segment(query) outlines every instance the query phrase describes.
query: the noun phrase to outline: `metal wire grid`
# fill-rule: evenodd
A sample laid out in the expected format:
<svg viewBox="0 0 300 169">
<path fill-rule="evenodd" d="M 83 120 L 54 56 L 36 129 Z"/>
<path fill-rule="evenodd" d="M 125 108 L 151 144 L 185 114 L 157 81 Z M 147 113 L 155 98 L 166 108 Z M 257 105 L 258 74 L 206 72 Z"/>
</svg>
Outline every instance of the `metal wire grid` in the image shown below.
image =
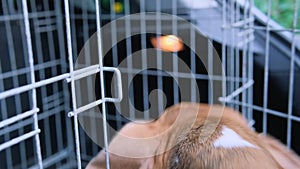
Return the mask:
<svg viewBox="0 0 300 169">
<path fill-rule="evenodd" d="M 224 21 L 225 29 L 231 29 L 232 32 L 236 26 L 240 27 L 242 31 L 240 34 L 247 43 L 254 40 L 254 32 L 263 30 L 265 34 L 264 45 L 264 53 L 265 61 L 264 59 L 263 92 L 263 103 L 261 106 L 252 104 L 253 100 L 253 88 L 249 87 L 249 89 L 242 92 L 242 100 L 237 100 L 233 99 L 226 103 L 232 103 L 242 106 L 243 113 L 246 112 L 246 116 L 249 120 L 253 120 L 253 110 L 258 114 L 262 114 L 262 127 L 261 131 L 264 133 L 270 133 L 269 117 L 272 116 L 281 118 L 287 121 L 286 131 L 284 134 L 286 135 L 285 139 L 281 138 L 282 141 L 286 143 L 287 147 L 291 148 L 293 134 L 297 129 L 300 120 L 295 111 L 296 110 L 293 106 L 297 95 L 295 95 L 295 72 L 299 66 L 297 62 L 296 51 L 298 50 L 296 46 L 296 38 L 298 30 L 297 28 L 297 20 L 299 20 L 299 2 L 296 0 L 294 3 L 293 26 L 292 28 L 284 28 L 278 25 L 271 20 L 271 14 L 272 10 L 277 10 L 271 8 L 272 4 L 272 0 L 268 0 L 268 9 L 267 16 L 262 15 L 255 7 L 252 1 L 238 1 L 236 9 L 239 9 L 238 5 L 242 5 L 244 9 L 243 18 L 241 21 L 237 20 L 232 23 L 233 18 L 240 17 L 242 16 L 237 13 L 232 15 L 234 4 L 223 1 L 223 21 L 227 14 L 231 21 L 230 25 L 226 25 Z M 285 36 L 288 39 L 290 46 L 286 47 L 290 50 L 287 55 L 290 64 L 289 68 L 288 97 L 288 106 L 287 110 L 280 111 L 269 108 L 268 101 L 270 97 L 269 94 L 270 80 L 270 60 L 272 56 L 270 46 L 272 43 L 271 36 L 275 33 Z M 253 43 L 243 44 L 243 67 L 244 65 L 244 61 L 248 62 L 248 69 L 243 69 L 242 76 L 250 79 L 254 79 L 253 75 Z M 265 24 L 260 26 L 254 23 L 254 12 L 259 19 L 262 19 Z M 222 54 L 228 56 L 233 56 L 231 51 L 237 50 L 230 47 L 226 52 L 231 52 L 226 55 L 223 47 Z M 225 44 L 228 39 L 224 38 L 221 44 Z M 246 98 L 248 98 L 248 103 L 242 101 Z M 226 5 L 228 5 L 231 10 L 226 10 Z M 243 82 L 244 86 L 248 86 L 247 83 Z M 294 140 L 294 148 L 297 143 Z M 228 71 L 229 74 L 233 71 Z M 226 35 L 222 36 L 226 38 Z M 226 60 L 229 61 L 228 57 Z M 245 35 L 248 37 L 243 37 Z M 292 126 L 294 124 L 294 129 Z M 238 53 L 236 53 L 237 57 Z"/>
<path fill-rule="evenodd" d="M 66 137 L 72 138 L 72 130 L 70 121 L 65 121 L 66 117 L 66 113 L 70 108 L 68 101 L 68 86 L 61 81 L 68 76 L 65 56 L 64 33 L 60 3 L 58 2 L 39 1 L 41 2 L 31 1 L 28 5 L 26 1 L 1 1 L 1 13 L 0 17 L 1 27 L 1 72 L 0 76 L 1 100 L 1 132 L 0 141 L 1 139 L 0 151 L 1 161 L 0 168 L 34 168 L 63 167 L 68 159 L 70 158 L 69 154 L 72 150 L 73 141 L 67 142 Z"/>
<path fill-rule="evenodd" d="M 286 132 L 286 141 L 283 137 L 281 140 L 286 143 L 287 147 L 291 148 L 293 134 L 297 129 L 296 127 L 299 122 L 299 117 L 295 114 L 297 114 L 295 107 L 293 109 L 293 105 L 297 96 L 294 92 L 295 92 L 295 73 L 297 66 L 299 69 L 299 64 L 296 62 L 297 58 L 296 51 L 298 50 L 296 47 L 296 40 L 297 32 L 300 32 L 296 28 L 298 23 L 299 15 L 298 13 L 299 9 L 299 2 L 295 1 L 294 5 L 293 28 L 283 28 L 275 23 L 271 20 L 271 14 L 272 10 L 277 10 L 271 8 L 272 4 L 272 0 L 268 0 L 268 11 L 266 17 L 261 15 L 257 16 L 264 20 L 266 26 L 258 26 L 253 24 L 253 22 L 248 24 L 249 25 L 244 25 L 244 30 L 247 32 L 252 32 L 262 30 L 265 32 L 264 47 L 265 45 L 264 53 L 265 59 L 264 63 L 263 88 L 263 102 L 262 106 L 250 104 L 245 104 L 242 100 L 242 102 L 235 100 L 230 101 L 229 103 L 233 103 L 238 105 L 242 105 L 258 112 L 262 112 L 263 117 L 262 124 L 262 133 L 269 133 L 270 127 L 268 124 L 270 120 L 269 121 L 269 117 L 272 116 L 279 117 L 287 121 Z M 288 106 L 287 110 L 280 111 L 269 108 L 268 101 L 270 97 L 269 94 L 270 80 L 270 59 L 272 58 L 270 44 L 272 44 L 271 35 L 275 33 L 281 34 L 281 36 L 286 36 L 289 41 L 290 46 L 286 47 L 291 51 L 287 55 L 290 64 L 289 68 L 288 97 Z M 253 65 L 253 46 L 249 46 L 244 48 L 243 52 L 249 52 L 250 57 L 248 61 L 249 65 Z M 253 6 L 253 2 L 248 3 L 244 0 L 243 4 L 249 7 Z M 247 75 L 249 78 L 253 78 L 252 70 L 250 69 Z M 245 21 L 254 20 L 253 15 L 249 14 L 250 18 L 243 20 Z M 251 89 L 248 96 L 251 102 L 252 93 Z M 250 113 L 247 119 L 252 119 L 252 113 Z M 252 11 L 259 13 L 255 7 Z M 295 126 L 292 133 L 292 124 L 296 125 Z M 296 144 L 297 144 L 294 140 L 294 148 Z M 243 93 L 243 98 L 246 93 Z"/>
<path fill-rule="evenodd" d="M 54 6 L 53 10 L 45 8 L 39 11 L 35 1 L 30 2 L 31 11 L 28 19 L 26 1 L 18 2 L 17 5 L 22 8 L 22 13 L 14 14 L 7 12 L 10 4 L 2 1 L 3 14 L 1 13 L 0 21 L 5 23 L 7 34 L 7 42 L 11 45 L 15 43 L 12 36 L 11 30 L 12 20 L 20 20 L 21 37 L 28 37 L 23 39 L 24 57 L 31 58 L 30 62 L 24 61 L 24 68 L 16 67 L 17 56 L 13 56 L 14 50 L 10 51 L 10 70 L 3 71 L 5 59 L 1 59 L 1 113 L 2 117 L 0 125 L 4 141 L 1 145 L 1 156 L 5 156 L 6 162 L 4 167 L 11 168 L 15 167 L 24 168 L 41 166 L 48 167 L 60 168 L 75 166 L 81 169 L 81 162 L 88 160 L 98 152 L 99 148 L 94 143 L 90 149 L 90 141 L 78 125 L 77 115 L 80 108 L 76 103 L 76 76 L 88 76 L 74 69 L 73 59 L 78 52 L 82 44 L 78 40 L 76 21 L 82 20 L 83 41 L 87 40 L 91 34 L 91 30 L 99 30 L 101 26 L 100 21 L 112 20 L 120 16 L 112 10 L 107 14 L 100 14 L 99 2 L 95 0 L 96 8 L 96 14 L 91 14 L 85 7 L 80 14 L 74 12 L 73 2 L 65 0 L 64 7 L 67 40 L 65 42 L 61 6 L 58 1 L 54 1 Z M 298 0 L 295 4 L 294 29 L 275 29 L 271 26 L 271 22 L 268 18 L 265 28 L 254 26 L 253 1 L 228 1 L 224 0 L 220 2 L 222 9 L 222 60 L 226 65 L 227 81 L 217 76 L 213 78 L 213 83 L 223 82 L 223 96 L 220 100 L 225 101 L 231 106 L 241 110 L 249 120 L 253 120 L 253 110 L 263 111 L 263 132 L 267 132 L 268 115 L 280 116 L 288 121 L 287 134 L 287 146 L 291 145 L 292 121 L 299 122 L 299 118 L 292 113 L 293 101 L 292 97 L 294 86 L 294 69 L 296 44 L 295 40 L 297 20 Z M 252 104 L 253 90 L 253 46 L 254 30 L 266 29 L 266 51 L 265 56 L 267 63 L 269 58 L 268 47 L 270 40 L 270 32 L 283 31 L 292 32 L 290 63 L 289 102 L 288 114 L 269 109 L 267 104 L 268 84 L 268 64 L 265 65 L 264 77 L 264 102 L 263 107 Z M 142 75 L 142 84 L 143 108 L 147 110 L 149 100 L 148 96 L 150 76 L 157 75 L 157 72 L 148 71 Z M 47 35 L 50 57 L 48 62 L 41 57 L 36 57 L 31 52 L 37 50 L 36 56 L 45 56 L 45 52 L 41 51 L 42 47 L 38 43 L 43 39 L 37 35 L 47 33 Z M 190 52 L 190 67 L 197 80 L 208 80 L 206 76 L 197 72 L 195 53 Z M 74 117 L 73 128 L 69 119 L 64 119 L 69 109 L 68 87 L 62 82 L 65 78 L 71 83 L 72 109 L 69 115 Z M 172 71 L 177 73 L 176 80 L 189 78 L 177 66 L 179 60 L 173 57 Z M 134 60 L 129 60 L 127 68 L 121 69 L 122 76 L 133 76 L 132 72 L 140 70 L 134 70 Z M 54 31 L 59 37 L 59 57 L 51 51 L 56 51 L 51 39 Z M 107 114 L 107 120 L 116 120 L 117 128 L 122 127 L 122 119 L 119 115 Z M 113 62 L 112 66 L 117 67 L 120 59 L 117 48 L 113 48 L 112 53 Z M 175 81 L 171 81 L 173 85 L 173 103 L 179 102 L 179 92 Z M 126 52 L 127 56 L 133 52 L 132 47 L 134 42 L 130 39 L 126 39 Z M 165 75 L 159 74 L 156 81 L 158 89 L 163 89 Z M 171 1 L 171 14 L 179 15 L 177 1 Z M 159 34 L 162 27 L 161 19 L 158 14 L 155 18 L 157 34 Z M 140 41 L 141 49 L 146 49 L 147 35 L 141 35 Z M 139 5 L 140 12 L 147 11 L 146 0 L 140 0 Z M 103 73 L 104 70 L 101 53 L 99 53 L 99 64 L 97 72 Z M 172 20 L 172 33 L 177 34 L 179 29 L 177 21 Z M 124 0 L 125 9 L 124 14 L 130 14 L 130 0 Z M 107 98 L 103 94 L 100 101 L 86 105 L 95 106 L 100 103 L 105 104 Z M 30 135 L 24 134 L 24 125 L 32 123 Z M 131 32 L 130 20 L 126 20 L 125 25 L 126 35 Z M 193 39 L 196 33 L 193 29 L 190 33 L 192 47 L 198 45 Z M 6 88 L 5 80 L 9 78 L 14 82 L 14 87 Z M 193 96 L 195 83 L 190 82 L 191 88 L 191 97 L 186 100 L 195 101 Z M 162 11 L 161 1 L 155 1 L 155 11 Z M 25 74 L 28 84 L 19 84 L 21 74 Z M 162 110 L 163 104 L 162 95 L 157 94 L 158 105 Z M 15 151 L 20 151 L 20 163 L 16 162 L 13 155 Z M 135 97 L 134 87 L 128 83 L 130 97 Z M 111 38 L 114 44 L 117 27 L 113 25 Z M 65 56 L 64 46 L 67 46 L 69 69 L 68 73 Z M 141 14 L 141 29 L 146 29 L 147 23 Z M 11 134 L 12 130 L 17 130 L 18 139 L 11 140 Z M 30 35 L 30 18 L 36 31 L 34 35 Z M 24 103 L 20 93 L 26 93 L 26 98 L 32 101 Z M 48 135 L 43 133 L 49 133 L 54 120 L 56 131 Z M 207 56 L 213 55 L 212 46 L 208 45 Z M 73 163 L 74 158 L 70 157 L 69 153 L 75 154 L 76 150 L 77 165 Z M 15 104 L 16 109 L 14 113 L 6 115 L 8 111 Z M 133 110 L 129 110 L 131 119 L 137 118 Z M 191 21 L 198 20 L 187 15 L 181 15 Z M 35 50 L 30 50 L 32 41 L 36 41 Z M 35 80 L 34 70 L 38 72 L 40 80 Z M 213 96 L 213 91 L 208 87 L 208 97 Z M 102 40 L 98 34 L 98 44 L 100 49 Z M 143 114 L 144 119 L 149 119 L 151 114 Z M 35 146 L 27 146 L 26 140 L 29 140 L 31 145 L 35 142 Z M 161 59 L 157 59 L 158 68 L 162 65 Z M 142 64 L 147 68 L 147 60 L 143 59 Z M 36 155 L 28 155 L 27 152 L 31 152 L 36 150 Z M 38 94 L 43 99 L 42 103 L 36 98 Z M 52 72 L 52 76 L 48 77 L 47 68 Z M 101 89 L 104 90 L 104 83 L 101 79 Z M 213 60 L 208 59 L 209 65 L 213 65 Z M 213 66 L 210 66 L 208 72 L 213 72 Z M 42 146 L 37 145 L 40 137 Z M 73 132 L 72 127 L 75 131 L 75 137 L 73 141 Z M 158 52 L 158 58 L 162 58 L 162 54 Z M 116 1 L 110 1 L 111 7 Z M 48 88 L 52 88 L 53 92 L 48 92 Z M 20 146 L 16 150 L 12 145 Z M 24 107 L 29 104 L 27 112 Z M 104 105 L 101 111 L 106 112 Z M 68 139 L 64 139 L 65 131 Z M 143 57 L 148 53 L 142 52 Z M 50 138 L 56 137 L 55 142 Z M 44 1 L 44 8 L 48 3 Z M 116 69 L 109 69 L 109 71 L 116 71 Z M 54 145 L 58 146 L 54 152 Z M 11 46 L 7 49 L 15 49 Z M 39 127 L 42 131 L 39 135 Z M 40 121 L 39 126 L 36 120 Z M 35 40 L 30 39 L 35 36 Z M 86 4 L 82 2 L 83 7 Z M 237 34 L 239 36 L 231 36 Z M 18 125 L 10 125 L 16 123 Z"/>
</svg>

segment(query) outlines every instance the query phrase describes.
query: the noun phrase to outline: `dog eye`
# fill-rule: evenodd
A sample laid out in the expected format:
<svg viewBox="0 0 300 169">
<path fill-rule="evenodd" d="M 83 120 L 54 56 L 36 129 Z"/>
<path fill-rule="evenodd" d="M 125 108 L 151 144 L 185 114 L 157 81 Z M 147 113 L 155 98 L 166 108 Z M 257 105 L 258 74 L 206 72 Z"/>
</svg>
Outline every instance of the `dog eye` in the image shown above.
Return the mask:
<svg viewBox="0 0 300 169">
<path fill-rule="evenodd" d="M 180 164 L 179 163 L 179 159 L 177 155 L 174 159 L 175 166 L 176 165 Z"/>
</svg>

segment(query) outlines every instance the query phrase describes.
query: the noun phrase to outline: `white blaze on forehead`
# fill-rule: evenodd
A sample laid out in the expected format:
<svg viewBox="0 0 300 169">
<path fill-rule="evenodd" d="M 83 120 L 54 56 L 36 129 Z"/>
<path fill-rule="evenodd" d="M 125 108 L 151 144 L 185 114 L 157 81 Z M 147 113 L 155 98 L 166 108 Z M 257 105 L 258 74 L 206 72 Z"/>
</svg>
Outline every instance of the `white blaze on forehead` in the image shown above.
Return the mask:
<svg viewBox="0 0 300 169">
<path fill-rule="evenodd" d="M 233 130 L 225 126 L 224 125 L 222 129 L 221 136 L 217 139 L 216 139 L 214 143 L 214 147 L 232 148 L 241 148 L 246 147 L 257 148 L 256 146 L 245 140 L 238 134 Z"/>
</svg>

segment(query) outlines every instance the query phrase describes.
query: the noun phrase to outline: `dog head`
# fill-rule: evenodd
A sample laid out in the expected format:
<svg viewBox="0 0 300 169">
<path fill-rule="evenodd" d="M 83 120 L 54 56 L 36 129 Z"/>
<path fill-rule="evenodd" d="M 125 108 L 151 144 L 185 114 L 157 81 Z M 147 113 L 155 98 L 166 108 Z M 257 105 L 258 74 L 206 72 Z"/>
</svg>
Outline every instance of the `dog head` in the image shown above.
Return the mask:
<svg viewBox="0 0 300 169">
<path fill-rule="evenodd" d="M 149 122 L 142 121 L 129 123 L 123 127 L 111 142 L 108 148 L 110 160 L 110 165 L 112 169 L 144 169 L 148 168 L 159 169 L 178 169 L 221 168 L 230 168 L 235 169 L 252 168 L 263 169 L 268 168 L 277 169 L 282 168 L 267 149 L 265 143 L 260 141 L 260 136 L 249 128 L 246 120 L 237 112 L 232 109 L 221 106 L 214 105 L 187 103 L 182 103 L 169 108 L 156 120 Z M 103 149 L 88 165 L 87 169 L 105 169 L 105 153 Z"/>
</svg>

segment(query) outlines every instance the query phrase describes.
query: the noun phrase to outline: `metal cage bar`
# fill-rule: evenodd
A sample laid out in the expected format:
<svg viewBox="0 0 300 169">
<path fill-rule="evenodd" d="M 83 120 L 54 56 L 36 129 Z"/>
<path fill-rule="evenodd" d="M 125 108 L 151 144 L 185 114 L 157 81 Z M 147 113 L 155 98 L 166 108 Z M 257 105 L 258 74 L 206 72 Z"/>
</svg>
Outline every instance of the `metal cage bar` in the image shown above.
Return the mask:
<svg viewBox="0 0 300 169">
<path fill-rule="evenodd" d="M 93 108 L 101 107 L 106 157 L 106 168 L 110 168 L 108 146 L 110 134 L 107 127 L 112 126 L 116 129 L 120 129 L 126 122 L 141 117 L 146 120 L 152 118 L 152 112 L 146 111 L 142 114 L 136 114 L 135 108 L 140 106 L 144 110 L 150 109 L 148 96 L 154 84 L 160 90 L 170 89 L 173 98 L 166 100 L 168 104 L 184 101 L 197 101 L 196 90 L 197 85 L 206 85 L 208 103 L 215 103 L 215 94 L 211 86 L 220 83 L 222 87 L 222 96 L 218 101 L 243 112 L 244 116 L 249 120 L 249 126 L 255 126 L 261 124 L 261 132 L 266 133 L 271 133 L 272 117 L 280 118 L 286 123 L 285 130 L 287 134 L 280 139 L 286 142 L 287 147 L 294 148 L 296 140 L 292 134 L 297 129 L 300 119 L 295 97 L 298 70 L 300 63 L 297 37 L 300 30 L 296 28 L 298 24 L 299 0 L 295 1 L 292 28 L 284 28 L 277 25 L 272 19 L 272 0 L 268 0 L 268 6 L 266 16 L 255 7 L 254 0 L 207 0 L 207 2 L 215 2 L 216 6 L 203 8 L 206 10 L 216 8 L 212 17 L 219 22 L 220 27 L 208 25 L 209 29 L 218 29 L 217 33 L 218 38 L 208 33 L 207 56 L 208 74 L 200 73 L 197 57 L 194 50 L 181 58 L 181 52 L 172 52 L 170 71 L 144 70 L 135 67 L 135 61 L 130 56 L 137 50 L 141 50 L 141 59 L 142 69 L 147 68 L 150 64 L 147 58 L 150 36 L 160 37 L 163 31 L 169 26 L 169 33 L 178 36 L 188 27 L 181 24 L 174 16 L 171 20 L 160 14 L 165 12 L 185 19 L 197 26 L 200 22 L 211 19 L 198 13 L 202 8 L 187 7 L 188 11 L 183 11 L 182 1 L 173 1 L 166 7 L 165 1 L 154 0 L 152 6 L 145 0 L 137 1 L 123 0 L 109 0 L 109 9 L 104 9 L 104 5 L 101 0 L 76 2 L 76 0 L 52 1 L 31 1 L 21 0 L 16 2 L 8 1 L 1 1 L 0 22 L 0 29 L 5 31 L 3 47 L 8 59 L 0 55 L 0 156 L 5 158 L 5 162 L 0 167 L 15 168 L 82 168 L 100 149 L 98 145 L 93 143 L 80 125 L 78 116 Z M 287 110 L 278 110 L 270 106 L 270 99 L 272 79 L 272 51 L 280 42 L 276 41 L 277 36 L 288 45 L 278 50 L 287 56 L 289 64 L 287 98 Z M 77 54 L 94 31 L 97 35 L 98 63 L 91 65 L 92 60 L 85 58 L 85 62 L 88 66 L 77 69 L 75 62 Z M 103 53 L 102 34 L 101 29 L 106 23 L 135 12 L 140 12 L 139 17 L 133 18 L 126 17 L 124 23 L 121 27 L 112 22 L 111 29 L 108 39 L 112 47 L 111 54 Z M 257 94 L 255 89 L 257 72 L 255 72 L 258 56 L 263 56 L 263 67 L 262 100 L 259 104 L 254 98 Z M 91 76 L 99 76 L 101 95 L 100 99 L 94 100 L 93 96 L 95 91 L 89 90 L 87 100 L 76 97 L 81 87 L 95 85 Z M 219 45 L 225 75 L 214 75 L 215 66 L 213 57 L 215 53 L 214 48 Z M 190 41 L 185 45 L 196 50 L 200 45 L 196 38 L 198 31 L 190 28 L 188 34 Z M 111 87 L 115 95 L 111 97 L 105 96 L 108 92 L 106 73 L 116 75 L 116 85 Z M 189 92 L 190 98 L 180 98 L 181 94 L 177 82 L 186 82 L 190 88 Z M 118 104 L 122 98 L 122 85 L 128 86 L 129 108 Z M 158 114 L 163 111 L 165 102 L 163 92 L 159 92 L 154 103 L 158 105 Z M 155 62 L 158 70 L 164 67 L 164 52 L 157 50 Z M 179 67 L 180 59 L 185 60 L 192 72 L 185 72 Z M 114 8 L 117 2 L 123 6 L 123 11 L 117 13 Z M 19 25 L 20 44 L 15 36 L 16 25 Z M 120 55 L 126 55 L 127 63 L 124 67 L 118 67 L 124 57 Z M 142 83 L 138 84 L 128 81 L 138 76 Z M 84 85 L 75 82 L 85 78 L 89 79 Z M 135 37 L 130 36 L 137 28 L 141 32 Z M 129 120 L 121 114 L 128 109 Z M 119 36 L 123 33 L 127 38 L 119 42 Z M 86 55 L 90 55 L 92 48 L 85 48 Z M 94 120 L 89 126 L 94 129 L 97 125 Z M 155 35 L 147 34 L 148 29 L 153 29 Z M 139 28 L 131 27 L 134 22 L 139 23 Z M 154 15 L 147 15 L 146 12 L 158 12 Z M 110 109 L 110 103 L 114 103 L 114 109 Z M 258 50 L 257 43 L 263 44 Z M 142 88 L 142 92 L 138 91 L 138 87 Z M 120 81 L 125 78 L 124 84 Z M 20 52 L 16 49 L 20 46 Z M 126 50 L 126 54 L 121 52 Z"/>
</svg>

